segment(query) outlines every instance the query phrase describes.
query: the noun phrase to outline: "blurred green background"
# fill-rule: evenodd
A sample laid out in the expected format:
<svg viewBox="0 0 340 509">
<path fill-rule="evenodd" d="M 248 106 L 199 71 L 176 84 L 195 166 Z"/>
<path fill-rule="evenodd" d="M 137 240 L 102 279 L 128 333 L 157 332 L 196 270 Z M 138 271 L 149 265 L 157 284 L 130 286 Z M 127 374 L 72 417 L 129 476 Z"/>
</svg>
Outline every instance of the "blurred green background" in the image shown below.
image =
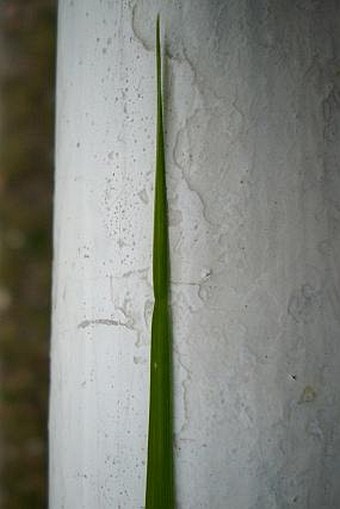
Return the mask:
<svg viewBox="0 0 340 509">
<path fill-rule="evenodd" d="M 0 400 L 0 508 L 5 509 L 47 508 L 47 444 L 51 270 L 53 163 L 54 94 L 55 72 L 56 0 L 0 0 L 0 71 L 1 87 L 0 112 Z"/>
</svg>

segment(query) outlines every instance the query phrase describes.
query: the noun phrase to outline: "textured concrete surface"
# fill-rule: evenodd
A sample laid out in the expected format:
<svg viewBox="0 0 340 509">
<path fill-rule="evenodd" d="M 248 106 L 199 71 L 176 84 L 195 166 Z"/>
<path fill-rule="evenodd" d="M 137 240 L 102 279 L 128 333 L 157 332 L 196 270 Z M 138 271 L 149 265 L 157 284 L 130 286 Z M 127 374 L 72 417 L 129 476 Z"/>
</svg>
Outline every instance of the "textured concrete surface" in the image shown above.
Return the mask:
<svg viewBox="0 0 340 509">
<path fill-rule="evenodd" d="M 340 507 L 340 369 L 340 272 L 339 268 L 340 218 L 339 128 L 340 124 L 340 4 L 334 0 L 257 1 L 227 0 L 138 1 L 60 0 L 59 23 L 55 216 L 54 290 L 50 440 L 51 509 L 143 508 L 148 400 L 148 366 L 152 301 L 151 268 L 155 119 L 154 32 L 156 14 L 160 10 L 167 55 L 165 70 L 168 174 L 174 330 L 176 468 L 178 509 L 336 509 Z"/>
</svg>

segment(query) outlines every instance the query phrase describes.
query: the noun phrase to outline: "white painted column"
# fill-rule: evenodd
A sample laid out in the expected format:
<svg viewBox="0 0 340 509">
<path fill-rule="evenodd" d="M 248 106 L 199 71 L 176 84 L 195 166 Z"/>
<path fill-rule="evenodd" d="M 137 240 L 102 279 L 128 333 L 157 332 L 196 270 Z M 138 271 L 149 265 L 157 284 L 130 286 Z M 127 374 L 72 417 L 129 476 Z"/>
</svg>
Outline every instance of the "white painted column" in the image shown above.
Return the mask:
<svg viewBox="0 0 340 509">
<path fill-rule="evenodd" d="M 168 54 L 165 71 L 168 178 L 174 331 L 175 396 L 175 451 L 178 509 L 337 509 L 340 505 L 340 366 L 340 221 L 339 129 L 340 125 L 340 14 L 337 0 L 256 1 L 236 0 L 125 1 L 59 0 L 52 366 L 50 427 L 50 509 L 142 509 L 144 499 L 149 367 L 150 321 L 152 307 L 151 262 L 155 136 L 155 87 L 154 38 L 156 14 L 159 10 Z"/>
</svg>

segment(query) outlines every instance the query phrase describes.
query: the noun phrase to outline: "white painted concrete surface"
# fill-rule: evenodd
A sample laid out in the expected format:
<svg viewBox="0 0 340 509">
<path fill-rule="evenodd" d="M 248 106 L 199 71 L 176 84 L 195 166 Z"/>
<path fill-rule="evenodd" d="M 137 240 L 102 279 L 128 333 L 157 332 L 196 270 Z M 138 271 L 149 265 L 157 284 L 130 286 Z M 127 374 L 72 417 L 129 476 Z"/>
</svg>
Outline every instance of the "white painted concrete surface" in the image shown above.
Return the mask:
<svg viewBox="0 0 340 509">
<path fill-rule="evenodd" d="M 340 4 L 335 0 L 228 0 L 126 1 L 60 0 L 59 5 L 55 215 L 55 233 L 50 440 L 50 509 L 132 509 L 143 508 L 147 428 L 150 325 L 152 305 L 151 270 L 155 119 L 154 31 L 156 14 L 160 10 L 168 57 L 165 71 L 174 340 L 176 422 L 175 431 L 178 509 L 338 509 L 340 505 L 340 311 L 340 153 Z"/>
</svg>

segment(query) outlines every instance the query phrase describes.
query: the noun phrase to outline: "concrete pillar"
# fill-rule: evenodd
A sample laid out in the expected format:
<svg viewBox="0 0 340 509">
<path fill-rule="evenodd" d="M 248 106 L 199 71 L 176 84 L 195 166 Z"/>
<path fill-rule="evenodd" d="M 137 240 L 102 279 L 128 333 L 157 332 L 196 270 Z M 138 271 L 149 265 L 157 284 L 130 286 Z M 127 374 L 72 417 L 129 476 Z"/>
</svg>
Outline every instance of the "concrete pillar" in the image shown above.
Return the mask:
<svg viewBox="0 0 340 509">
<path fill-rule="evenodd" d="M 156 14 L 160 11 L 167 56 L 165 67 L 168 190 L 169 194 L 175 379 L 175 451 L 178 509 L 337 509 L 340 505 L 340 368 L 340 257 L 340 141 L 340 14 L 338 1 L 298 0 L 184 0 L 164 2 L 154 0 L 126 1 L 61 0 L 59 4 L 52 361 L 50 428 L 50 509 L 142 509 L 144 500 L 151 312 L 152 308 L 151 263 L 155 137 L 155 69 L 154 38 Z"/>
</svg>

